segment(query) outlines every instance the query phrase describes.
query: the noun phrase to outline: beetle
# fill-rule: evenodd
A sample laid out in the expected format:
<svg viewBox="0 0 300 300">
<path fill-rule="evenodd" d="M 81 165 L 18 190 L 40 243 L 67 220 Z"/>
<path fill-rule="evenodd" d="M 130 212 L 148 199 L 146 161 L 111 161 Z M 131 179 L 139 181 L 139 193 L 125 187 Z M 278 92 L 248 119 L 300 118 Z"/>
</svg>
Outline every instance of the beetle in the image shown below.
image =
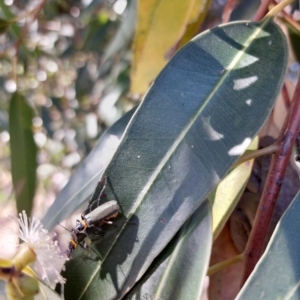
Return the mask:
<svg viewBox="0 0 300 300">
<path fill-rule="evenodd" d="M 71 229 L 71 238 L 68 245 L 66 252 L 67 257 L 70 258 L 73 251 L 79 244 L 82 248 L 86 248 L 85 238 L 92 234 L 101 234 L 101 226 L 104 224 L 111 224 L 110 219 L 117 217 L 120 207 L 116 200 L 111 200 L 107 202 L 100 205 L 101 198 L 103 194 L 106 187 L 107 181 L 107 176 L 105 176 L 104 180 L 100 179 L 97 185 L 96 189 L 89 202 L 87 209 L 83 212 L 81 216 L 81 220 L 76 220 L 76 226 Z M 97 201 L 97 207 L 92 210 L 93 206 Z M 103 185 L 101 184 L 103 181 Z M 82 241 L 84 244 L 82 245 Z"/>
<path fill-rule="evenodd" d="M 69 259 L 74 249 L 79 245 L 84 248 L 86 248 L 86 242 L 83 246 L 81 244 L 85 239 L 87 237 L 91 234 L 97 234 L 101 233 L 101 226 L 104 224 L 109 224 L 111 223 L 110 219 L 117 217 L 119 212 L 120 208 L 116 200 L 111 200 L 99 206 L 86 215 L 82 214 L 81 219 L 76 221 L 76 227 L 71 230 L 71 238 L 69 242 L 67 252 L 66 250 L 66 254 Z"/>
</svg>

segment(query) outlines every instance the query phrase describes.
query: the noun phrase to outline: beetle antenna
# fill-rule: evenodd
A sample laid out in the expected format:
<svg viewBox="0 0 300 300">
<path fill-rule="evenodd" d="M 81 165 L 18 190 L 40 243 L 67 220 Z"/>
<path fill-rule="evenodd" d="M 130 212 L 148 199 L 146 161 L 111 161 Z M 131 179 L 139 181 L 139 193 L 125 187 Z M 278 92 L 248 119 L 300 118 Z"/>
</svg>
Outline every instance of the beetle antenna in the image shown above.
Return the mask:
<svg viewBox="0 0 300 300">
<path fill-rule="evenodd" d="M 56 223 L 65 229 L 70 232 L 73 232 L 59 223 Z"/>
</svg>

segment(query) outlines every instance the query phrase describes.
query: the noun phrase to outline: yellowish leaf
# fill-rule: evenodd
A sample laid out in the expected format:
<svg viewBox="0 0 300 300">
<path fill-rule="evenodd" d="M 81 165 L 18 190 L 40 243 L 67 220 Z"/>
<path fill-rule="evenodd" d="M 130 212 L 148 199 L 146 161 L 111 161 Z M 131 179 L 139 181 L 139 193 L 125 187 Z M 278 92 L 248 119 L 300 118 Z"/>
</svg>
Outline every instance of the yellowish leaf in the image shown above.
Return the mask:
<svg viewBox="0 0 300 300">
<path fill-rule="evenodd" d="M 144 94 L 148 89 L 151 83 L 165 65 L 169 57 L 168 53 L 183 37 L 187 29 L 189 24 L 197 23 L 197 26 L 200 26 L 199 18 L 203 21 L 204 17 L 203 12 L 207 10 L 207 7 L 210 0 L 175 0 L 171 1 L 167 0 L 140 0 L 138 3 L 138 21 L 137 28 L 133 45 L 133 52 L 134 54 L 131 72 L 131 93 Z M 190 32 L 195 31 L 196 26 L 194 25 L 189 30 Z"/>
<path fill-rule="evenodd" d="M 195 4 L 198 6 L 194 8 L 194 14 L 191 19 L 189 24 L 188 24 L 185 32 L 183 36 L 178 44 L 178 49 L 185 45 L 190 40 L 197 34 L 200 28 L 200 27 L 204 20 L 209 7 L 209 5 L 211 1 L 209 0 L 205 0 L 207 1 L 201 1 L 201 4 L 198 0 Z M 200 8 L 199 9 L 199 4 L 200 4 Z"/>
<path fill-rule="evenodd" d="M 221 182 L 214 191 L 210 194 L 208 198 L 211 203 L 212 207 L 213 223 L 213 231 L 214 239 L 216 238 L 224 226 L 224 225 L 228 219 L 242 194 L 250 176 L 254 160 L 251 160 L 241 164 L 231 171 Z M 256 137 L 249 146 L 247 150 L 253 150 L 257 149 L 258 145 L 258 138 Z"/>
</svg>

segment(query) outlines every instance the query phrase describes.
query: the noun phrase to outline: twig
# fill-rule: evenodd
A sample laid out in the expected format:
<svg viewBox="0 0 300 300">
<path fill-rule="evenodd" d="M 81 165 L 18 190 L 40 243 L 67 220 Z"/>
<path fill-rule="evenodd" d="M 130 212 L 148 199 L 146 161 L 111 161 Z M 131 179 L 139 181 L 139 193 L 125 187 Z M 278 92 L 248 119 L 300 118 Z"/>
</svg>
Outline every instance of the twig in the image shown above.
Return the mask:
<svg viewBox="0 0 300 300">
<path fill-rule="evenodd" d="M 254 15 L 253 21 L 259 21 L 263 19 L 267 13 L 268 11 L 268 7 L 272 0 L 261 0 L 261 4 L 257 11 L 255 17 Z"/>
<path fill-rule="evenodd" d="M 15 23 L 21 20 L 26 18 L 27 17 L 32 14 L 39 8 L 40 4 L 39 4 L 31 10 L 24 13 L 23 15 L 17 16 L 8 20 L 7 21 L 11 23 Z"/>
<path fill-rule="evenodd" d="M 224 9 L 222 16 L 222 23 L 225 23 L 229 22 L 230 17 L 232 12 L 236 6 L 237 6 L 238 2 L 237 0 L 228 0 Z"/>
<path fill-rule="evenodd" d="M 283 0 L 283 1 L 279 3 L 275 2 L 277 5 L 270 10 L 266 16 L 267 17 L 273 17 L 277 16 L 278 13 L 283 12 L 284 12 L 283 9 L 287 6 L 293 2 L 295 1 L 293 0 Z"/>
<path fill-rule="evenodd" d="M 35 20 L 38 16 L 40 12 L 45 4 L 47 0 L 42 0 L 41 2 L 34 11 L 33 16 L 32 14 L 32 19 L 29 23 L 25 25 L 23 30 L 17 41 L 15 42 L 14 47 L 16 50 L 17 53 L 19 48 L 19 47 L 21 43 L 26 35 L 28 31 L 30 26 Z"/>
<path fill-rule="evenodd" d="M 237 263 L 242 262 L 243 257 L 243 253 L 238 255 L 223 261 L 212 266 L 208 268 L 207 276 L 210 276 L 215 273 L 223 270 L 228 267 Z"/>
<path fill-rule="evenodd" d="M 294 144 L 299 130 L 300 118 L 300 77 L 299 77 L 295 93 L 288 114 L 286 118 L 277 142 L 278 148 L 272 159 L 265 185 L 257 212 L 252 230 L 244 254 L 244 267 L 242 279 L 242 285 L 245 282 L 253 270 L 261 255 L 266 235 L 272 216 L 275 206 L 277 197 L 279 193 L 285 172 L 288 164 L 292 149 L 293 144 Z"/>
<path fill-rule="evenodd" d="M 295 0 L 285 0 L 279 3 L 273 0 L 261 0 L 261 4 L 257 11 L 256 15 L 254 16 L 253 21 L 258 21 L 262 20 L 265 16 L 270 17 L 274 17 L 280 12 L 284 13 L 283 9 L 288 5 L 292 3 Z M 277 6 L 273 7 L 268 13 L 268 8 L 270 3 L 273 3 Z"/>
<path fill-rule="evenodd" d="M 286 109 L 288 110 L 290 106 L 290 100 L 287 89 L 286 84 L 284 83 L 281 91 L 284 103 Z"/>
<path fill-rule="evenodd" d="M 274 144 L 258 150 L 248 151 L 238 159 L 234 165 L 233 164 L 232 169 L 236 167 L 240 164 L 255 158 L 268 154 L 273 154 L 278 148 L 278 146 L 275 142 Z"/>
<path fill-rule="evenodd" d="M 4 50 L 0 53 L 0 58 L 6 55 L 6 53 L 10 50 L 8 49 L 15 48 L 16 50 L 16 56 L 20 45 L 27 33 L 29 29 L 29 25 L 33 23 L 37 17 L 41 10 L 45 4 L 47 0 L 42 0 L 35 8 L 19 17 L 15 17 L 7 21 L 14 23 L 28 16 L 28 15 L 33 14 L 32 19 L 23 29 L 18 38 L 17 41 L 12 44 L 12 46 L 9 46 Z"/>
<path fill-rule="evenodd" d="M 300 24 L 296 21 L 287 13 L 283 10 L 281 11 L 282 17 L 283 19 L 295 29 L 298 31 L 300 31 Z"/>
</svg>

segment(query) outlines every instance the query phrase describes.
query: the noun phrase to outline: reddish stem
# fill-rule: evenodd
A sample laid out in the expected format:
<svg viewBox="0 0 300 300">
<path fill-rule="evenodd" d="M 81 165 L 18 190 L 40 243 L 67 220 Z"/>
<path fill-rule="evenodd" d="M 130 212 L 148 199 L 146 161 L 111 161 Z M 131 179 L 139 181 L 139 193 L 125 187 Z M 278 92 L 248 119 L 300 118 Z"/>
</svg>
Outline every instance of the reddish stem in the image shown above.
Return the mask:
<svg viewBox="0 0 300 300">
<path fill-rule="evenodd" d="M 281 91 L 284 103 L 285 106 L 287 110 L 289 109 L 290 105 L 290 100 L 287 89 L 286 84 L 284 83 Z"/>
<path fill-rule="evenodd" d="M 229 22 L 230 17 L 233 10 L 236 6 L 237 6 L 238 2 L 237 0 L 228 0 L 224 9 L 222 16 L 222 23 L 226 23 Z"/>
<path fill-rule="evenodd" d="M 278 139 L 277 141 L 278 149 L 273 156 L 266 182 L 262 195 L 253 226 L 244 255 L 244 266 L 242 280 L 243 285 L 251 273 L 262 254 L 264 242 L 266 235 L 272 216 L 276 202 L 277 197 L 279 193 L 285 172 L 288 164 L 292 149 L 292 147 L 298 134 L 300 121 L 300 77 L 299 77 L 295 93 L 287 116 Z"/>
<path fill-rule="evenodd" d="M 268 12 L 268 8 L 269 4 L 273 1 L 271 0 L 261 0 L 261 4 L 257 11 L 255 17 L 254 15 L 253 21 L 259 21 L 263 19 Z"/>
</svg>

